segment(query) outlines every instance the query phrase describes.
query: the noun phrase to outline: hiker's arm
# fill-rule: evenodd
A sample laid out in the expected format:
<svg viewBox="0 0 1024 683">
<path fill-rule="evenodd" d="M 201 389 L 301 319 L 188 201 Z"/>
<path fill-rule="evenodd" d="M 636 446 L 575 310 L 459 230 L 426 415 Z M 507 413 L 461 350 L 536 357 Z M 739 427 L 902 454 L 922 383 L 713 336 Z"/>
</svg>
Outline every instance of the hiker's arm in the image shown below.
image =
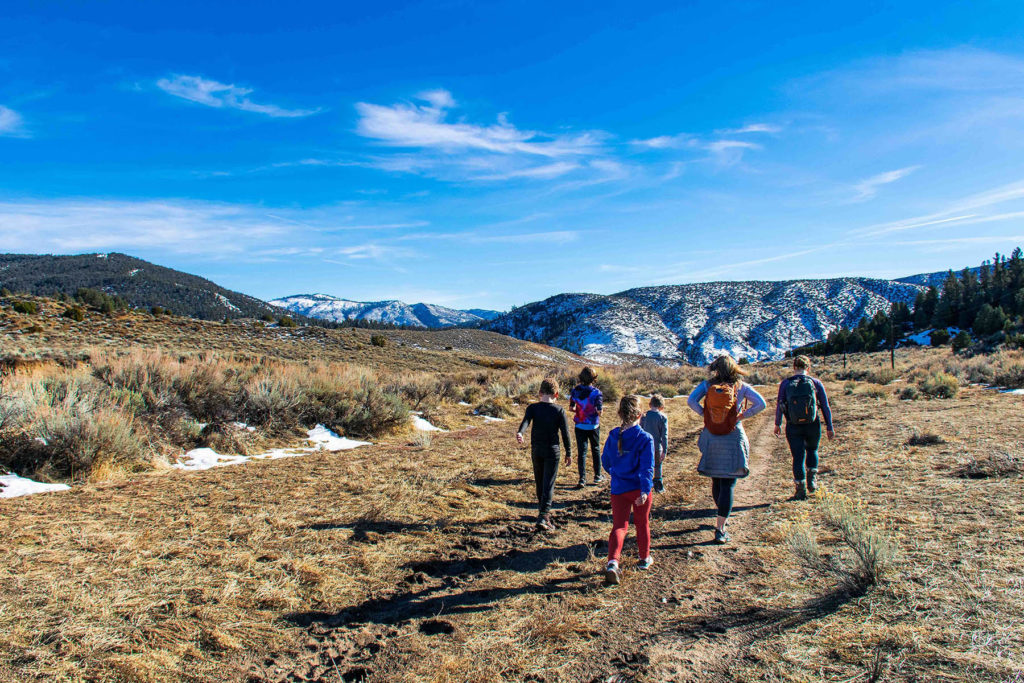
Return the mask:
<svg viewBox="0 0 1024 683">
<path fill-rule="evenodd" d="M 815 386 L 818 403 L 822 414 L 825 420 L 826 428 L 829 433 L 834 432 L 832 417 L 830 406 L 824 385 L 820 380 L 815 380 Z"/>
<path fill-rule="evenodd" d="M 775 412 L 775 425 L 777 428 L 781 426 L 785 403 L 785 394 L 788 380 L 784 380 L 780 383 L 779 387 Z"/>
<path fill-rule="evenodd" d="M 663 458 L 667 453 L 668 440 L 667 431 L 667 417 L 662 424 L 661 436 L 660 440 L 661 442 L 661 454 Z"/>
<path fill-rule="evenodd" d="M 525 430 L 528 428 L 532 420 L 531 406 L 527 407 L 522 421 L 517 431 L 516 438 L 519 443 L 523 443 Z"/>
<path fill-rule="evenodd" d="M 646 495 L 650 495 L 653 485 L 655 465 L 654 440 L 650 439 L 643 444 L 640 454 L 640 458 L 641 492 Z"/>
<path fill-rule="evenodd" d="M 597 414 L 600 415 L 603 410 L 603 394 L 599 391 L 594 404 L 595 409 Z"/>
<path fill-rule="evenodd" d="M 765 409 L 767 405 L 765 400 L 758 392 L 748 385 L 744 384 L 740 394 L 745 400 L 749 401 L 750 405 L 739 415 L 738 419 L 742 421 L 750 418 L 756 415 Z"/>
<path fill-rule="evenodd" d="M 562 415 L 562 419 L 559 427 L 562 440 L 564 445 L 566 462 L 571 462 L 572 450 L 570 443 L 567 422 L 568 418 L 563 411 Z"/>
<path fill-rule="evenodd" d="M 703 407 L 700 403 L 701 399 L 706 395 L 707 389 L 707 382 L 701 382 L 694 389 L 687 398 L 688 407 L 698 415 L 703 417 L 704 411 Z"/>
</svg>

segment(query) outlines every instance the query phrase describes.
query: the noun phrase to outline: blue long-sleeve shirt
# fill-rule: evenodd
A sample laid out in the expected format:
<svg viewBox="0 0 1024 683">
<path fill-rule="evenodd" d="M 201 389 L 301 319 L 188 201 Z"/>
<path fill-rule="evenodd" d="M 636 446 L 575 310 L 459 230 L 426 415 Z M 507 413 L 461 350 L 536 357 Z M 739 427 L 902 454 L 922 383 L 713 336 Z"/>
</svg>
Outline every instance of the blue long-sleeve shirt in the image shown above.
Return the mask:
<svg viewBox="0 0 1024 683">
<path fill-rule="evenodd" d="M 826 391 L 822 382 L 818 378 L 810 377 L 811 380 L 814 385 L 817 405 L 819 412 L 824 418 L 827 430 L 833 431 L 832 415 Z M 780 384 L 776 406 L 775 423 L 776 427 L 781 425 L 785 409 L 786 392 L 789 384 L 793 377 L 783 380 Z"/>
<path fill-rule="evenodd" d="M 738 405 L 742 406 L 745 401 L 748 405 L 739 415 L 739 420 L 744 420 L 758 414 L 766 408 L 767 404 L 764 398 L 748 384 L 741 382 L 736 398 Z M 704 416 L 704 410 L 701 401 L 707 393 L 709 385 L 707 379 L 698 384 L 688 397 L 687 402 L 689 407 L 700 416 Z"/>
<path fill-rule="evenodd" d="M 637 490 L 649 495 L 653 486 L 655 459 L 653 437 L 638 426 L 634 426 L 623 430 L 620 426 L 612 429 L 604 445 L 601 461 L 603 469 L 608 472 L 611 478 L 611 494 L 621 494 Z M 622 437 L 622 452 L 619 451 L 619 437 L 621 431 Z"/>
</svg>

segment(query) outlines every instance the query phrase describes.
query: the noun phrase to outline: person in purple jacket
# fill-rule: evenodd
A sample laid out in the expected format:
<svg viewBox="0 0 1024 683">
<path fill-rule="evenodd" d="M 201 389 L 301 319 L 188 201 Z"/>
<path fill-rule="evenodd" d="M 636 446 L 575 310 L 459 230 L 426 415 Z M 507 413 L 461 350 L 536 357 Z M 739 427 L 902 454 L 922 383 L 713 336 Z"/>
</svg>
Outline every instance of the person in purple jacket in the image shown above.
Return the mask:
<svg viewBox="0 0 1024 683">
<path fill-rule="evenodd" d="M 827 436 L 830 441 L 835 437 L 831 411 L 824 385 L 820 380 L 809 375 L 810 359 L 800 354 L 793 359 L 794 375 L 782 381 L 779 388 L 776 410 L 774 435 L 780 437 L 782 418 L 786 417 L 785 435 L 793 457 L 793 470 L 795 489 L 794 499 L 805 500 L 808 492 L 814 493 L 817 487 L 816 479 L 819 462 L 818 449 L 821 438 L 821 418 L 824 418 Z"/>
<path fill-rule="evenodd" d="M 600 429 L 600 419 L 603 409 L 603 396 L 601 390 L 593 385 L 598 375 L 590 368 L 585 366 L 579 375 L 579 384 L 569 393 L 569 405 L 574 417 L 574 432 L 578 453 L 578 471 L 579 477 L 577 488 L 586 487 L 586 458 L 588 446 L 592 457 L 595 485 L 601 485 L 604 480 L 601 470 L 601 459 L 599 453 Z"/>
<path fill-rule="evenodd" d="M 652 503 L 652 493 L 655 464 L 655 445 L 653 437 L 639 425 L 642 414 L 639 396 L 627 395 L 620 400 L 618 414 L 622 425 L 612 430 L 604 446 L 601 459 L 602 465 L 611 477 L 611 501 L 613 526 L 609 539 L 608 560 L 605 571 L 605 583 L 616 586 L 620 580 L 619 560 L 627 532 L 631 512 L 637 529 L 637 542 L 639 554 L 638 570 L 648 570 L 653 562 L 650 552 L 651 541 L 649 519 Z"/>
</svg>

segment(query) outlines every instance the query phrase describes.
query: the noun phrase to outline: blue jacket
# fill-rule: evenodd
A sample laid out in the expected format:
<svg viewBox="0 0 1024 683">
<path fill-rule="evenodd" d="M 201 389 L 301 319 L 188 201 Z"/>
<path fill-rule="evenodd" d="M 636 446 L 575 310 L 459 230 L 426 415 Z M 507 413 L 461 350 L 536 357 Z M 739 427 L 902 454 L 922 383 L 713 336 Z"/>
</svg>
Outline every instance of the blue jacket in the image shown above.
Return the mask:
<svg viewBox="0 0 1024 683">
<path fill-rule="evenodd" d="M 598 428 L 600 420 L 600 414 L 603 408 L 603 394 L 598 388 L 591 386 L 578 385 L 569 394 L 570 407 L 574 412 L 574 420 L 576 428 L 587 430 L 594 430 Z"/>
<path fill-rule="evenodd" d="M 637 425 L 622 432 L 622 453 L 619 452 L 618 442 L 621 426 L 612 429 L 605 443 L 602 455 L 602 466 L 611 475 L 611 494 L 621 494 L 638 490 L 647 495 L 652 491 L 655 462 L 653 437 Z"/>
</svg>

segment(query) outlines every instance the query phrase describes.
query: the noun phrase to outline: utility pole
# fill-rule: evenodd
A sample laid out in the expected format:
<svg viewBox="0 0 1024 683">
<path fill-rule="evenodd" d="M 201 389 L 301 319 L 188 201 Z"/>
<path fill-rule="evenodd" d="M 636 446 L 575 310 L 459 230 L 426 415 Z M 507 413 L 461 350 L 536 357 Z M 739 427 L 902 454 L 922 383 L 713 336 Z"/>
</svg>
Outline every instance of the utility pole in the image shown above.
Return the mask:
<svg viewBox="0 0 1024 683">
<path fill-rule="evenodd" d="M 844 371 L 846 370 L 847 366 L 847 341 L 844 337 L 843 361 L 843 367 Z"/>
</svg>

